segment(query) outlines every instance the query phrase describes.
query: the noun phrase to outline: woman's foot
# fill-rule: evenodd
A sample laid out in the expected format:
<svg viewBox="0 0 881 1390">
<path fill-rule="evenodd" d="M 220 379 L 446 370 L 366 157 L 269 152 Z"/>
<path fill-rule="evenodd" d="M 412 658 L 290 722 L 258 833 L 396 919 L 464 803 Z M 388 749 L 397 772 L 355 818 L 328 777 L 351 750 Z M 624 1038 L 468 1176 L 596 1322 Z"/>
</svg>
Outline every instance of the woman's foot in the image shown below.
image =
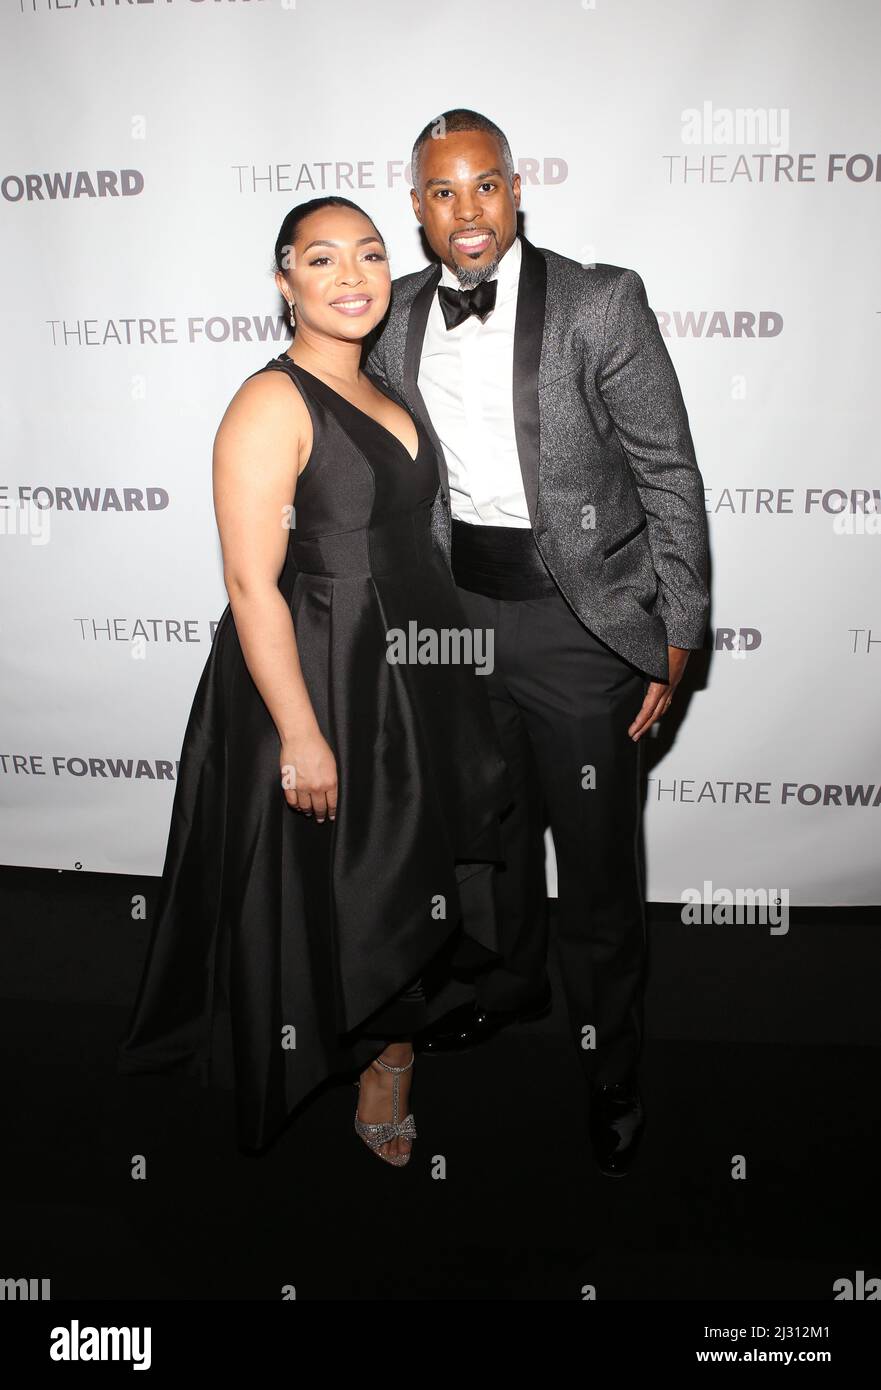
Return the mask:
<svg viewBox="0 0 881 1390">
<path fill-rule="evenodd" d="M 403 1122 L 406 1118 L 412 1122 L 406 1126 L 408 1133 L 396 1135 L 381 1143 L 375 1143 L 379 1131 L 366 1134 L 360 1130 L 361 1138 L 374 1140 L 370 1145 L 379 1156 L 397 1166 L 402 1166 L 408 1161 L 415 1132 L 409 1109 L 409 1098 L 412 1079 L 413 1048 L 410 1042 L 391 1043 L 361 1074 L 358 1106 L 356 1110 L 356 1125 L 375 1126 Z M 397 1115 L 395 1115 L 395 1088 L 397 1088 Z"/>
</svg>

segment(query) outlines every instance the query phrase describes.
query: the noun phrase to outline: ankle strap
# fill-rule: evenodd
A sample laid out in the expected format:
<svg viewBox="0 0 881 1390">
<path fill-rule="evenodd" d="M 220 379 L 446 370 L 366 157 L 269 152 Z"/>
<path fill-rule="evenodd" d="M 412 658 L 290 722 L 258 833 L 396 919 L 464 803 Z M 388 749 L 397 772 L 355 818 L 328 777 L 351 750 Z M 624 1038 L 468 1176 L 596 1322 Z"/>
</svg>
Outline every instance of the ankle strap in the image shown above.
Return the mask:
<svg viewBox="0 0 881 1390">
<path fill-rule="evenodd" d="M 384 1063 L 380 1057 L 374 1059 L 377 1064 L 386 1071 L 391 1073 L 400 1074 L 406 1071 L 412 1067 L 415 1059 L 415 1053 L 406 1065 L 397 1067 Z"/>
</svg>

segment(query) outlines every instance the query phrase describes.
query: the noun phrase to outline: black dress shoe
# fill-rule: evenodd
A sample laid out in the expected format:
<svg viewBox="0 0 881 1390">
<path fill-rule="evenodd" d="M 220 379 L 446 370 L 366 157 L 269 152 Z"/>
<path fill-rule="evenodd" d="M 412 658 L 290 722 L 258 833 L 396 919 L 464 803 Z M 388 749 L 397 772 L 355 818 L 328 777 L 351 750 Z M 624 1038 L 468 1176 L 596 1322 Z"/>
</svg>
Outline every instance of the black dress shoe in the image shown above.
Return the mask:
<svg viewBox="0 0 881 1390">
<path fill-rule="evenodd" d="M 415 1041 L 415 1045 L 421 1052 L 436 1053 L 461 1051 L 485 1041 L 509 1024 L 530 1021 L 546 1016 L 550 1012 L 552 1001 L 551 987 L 549 982 L 542 993 L 516 1010 L 485 1010 L 474 1004 L 464 1005 L 445 1016 L 429 1029 L 425 1030 Z"/>
<path fill-rule="evenodd" d="M 626 1081 L 611 1083 L 594 1083 L 590 1089 L 589 1131 L 595 1161 L 603 1174 L 616 1177 L 627 1173 L 635 1157 L 645 1122 L 644 1108 L 636 1080 L 632 1078 Z"/>
</svg>

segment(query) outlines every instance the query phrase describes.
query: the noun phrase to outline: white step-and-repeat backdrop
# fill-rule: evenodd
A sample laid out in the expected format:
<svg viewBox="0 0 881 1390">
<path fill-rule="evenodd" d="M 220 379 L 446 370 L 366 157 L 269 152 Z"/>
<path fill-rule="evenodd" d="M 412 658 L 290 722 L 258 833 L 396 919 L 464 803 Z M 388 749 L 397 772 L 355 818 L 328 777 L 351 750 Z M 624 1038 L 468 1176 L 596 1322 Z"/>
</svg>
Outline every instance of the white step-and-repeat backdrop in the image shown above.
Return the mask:
<svg viewBox="0 0 881 1390">
<path fill-rule="evenodd" d="M 273 243 L 285 211 L 320 192 L 340 192 L 363 205 L 386 235 L 396 275 L 425 263 L 408 197 L 408 152 L 423 123 L 453 105 L 476 107 L 505 128 L 524 180 L 525 231 L 533 242 L 586 262 L 607 261 L 640 271 L 681 379 L 705 482 L 714 561 L 713 661 L 673 742 L 651 769 L 646 817 L 650 898 L 677 901 L 687 887 L 788 889 L 793 905 L 879 902 L 881 594 L 878 440 L 879 341 L 881 337 L 879 7 L 873 0 L 594 0 L 493 0 L 423 5 L 397 0 L 146 0 L 3 0 L 2 193 L 2 467 L 0 521 L 3 591 L 0 644 L 2 863 L 158 874 L 163 862 L 176 763 L 193 694 L 225 599 L 211 493 L 211 442 L 237 385 L 289 342 L 271 272 Z"/>
</svg>

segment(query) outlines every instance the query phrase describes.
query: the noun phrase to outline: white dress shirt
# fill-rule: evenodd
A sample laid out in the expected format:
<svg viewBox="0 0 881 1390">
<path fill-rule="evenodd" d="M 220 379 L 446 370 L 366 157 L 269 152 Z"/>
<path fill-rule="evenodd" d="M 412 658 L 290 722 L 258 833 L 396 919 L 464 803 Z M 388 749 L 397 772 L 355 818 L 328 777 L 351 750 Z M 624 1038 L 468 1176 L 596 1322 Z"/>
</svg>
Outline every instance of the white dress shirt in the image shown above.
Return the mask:
<svg viewBox="0 0 881 1390">
<path fill-rule="evenodd" d="M 417 383 L 444 451 L 449 478 L 451 515 L 456 519 L 474 524 L 528 528 L 530 522 L 514 429 L 513 374 L 514 329 L 521 260 L 521 239 L 516 236 L 492 278 L 498 281 L 496 305 L 483 324 L 475 314 L 448 331 L 436 292 L 427 320 Z M 455 274 L 443 265 L 440 284 L 463 289 Z"/>
</svg>

